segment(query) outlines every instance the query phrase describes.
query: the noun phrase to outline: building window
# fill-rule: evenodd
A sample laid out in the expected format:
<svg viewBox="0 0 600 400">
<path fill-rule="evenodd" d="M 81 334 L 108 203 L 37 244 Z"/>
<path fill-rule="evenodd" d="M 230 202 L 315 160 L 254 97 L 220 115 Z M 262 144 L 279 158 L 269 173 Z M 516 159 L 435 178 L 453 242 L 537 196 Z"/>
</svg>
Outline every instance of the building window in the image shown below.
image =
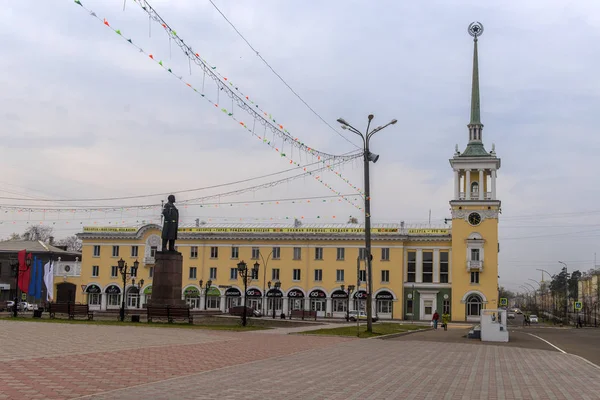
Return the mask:
<svg viewBox="0 0 600 400">
<path fill-rule="evenodd" d="M 450 314 L 450 300 L 443 300 L 443 308 L 442 310 L 443 314 Z"/>
<path fill-rule="evenodd" d="M 296 260 L 301 260 L 301 248 L 299 247 L 294 247 L 293 252 L 293 259 Z"/>
<path fill-rule="evenodd" d="M 364 248 L 360 248 L 359 251 L 359 259 L 361 260 L 365 260 L 366 258 L 366 249 Z"/>
<path fill-rule="evenodd" d="M 258 259 L 260 254 L 260 251 L 258 247 L 252 247 L 251 254 L 251 259 Z"/>
<path fill-rule="evenodd" d="M 344 272 L 346 272 L 342 269 L 338 269 L 337 271 L 336 269 L 336 282 L 344 282 Z"/>
<path fill-rule="evenodd" d="M 211 247 L 210 256 L 211 259 L 217 259 L 218 257 L 218 247 L 213 247 L 215 246 Z"/>
<path fill-rule="evenodd" d="M 333 299 L 333 312 L 346 312 L 347 310 L 347 306 L 348 300 L 346 299 Z"/>
<path fill-rule="evenodd" d="M 422 282 L 425 283 L 432 283 L 433 281 L 433 252 L 423 252 L 422 273 Z"/>
<path fill-rule="evenodd" d="M 155 258 L 157 250 L 158 250 L 157 246 L 151 246 L 150 256 L 153 258 Z"/>
<path fill-rule="evenodd" d="M 94 245 L 93 250 L 93 256 L 96 257 L 100 257 L 100 246 L 98 245 Z"/>
<path fill-rule="evenodd" d="M 154 267 L 149 267 L 149 277 L 151 278 L 153 277 L 153 273 Z"/>
<path fill-rule="evenodd" d="M 389 261 L 390 259 L 390 249 L 388 248 L 382 248 L 381 251 L 381 260 L 384 261 Z"/>
<path fill-rule="evenodd" d="M 293 280 L 296 281 L 300 281 L 301 279 L 301 270 L 299 269 L 293 269 Z"/>
<path fill-rule="evenodd" d="M 449 283 L 449 253 L 447 252 L 440 252 L 440 283 Z"/>
<path fill-rule="evenodd" d="M 412 299 L 408 299 L 406 303 L 407 310 L 406 313 L 410 315 L 413 314 L 413 301 Z"/>
<path fill-rule="evenodd" d="M 315 260 L 322 260 L 323 258 L 323 249 L 324 248 L 318 247 L 316 248 L 315 249 Z"/>
<path fill-rule="evenodd" d="M 198 258 L 198 246 L 191 246 L 190 251 L 190 258 Z"/>
<path fill-rule="evenodd" d="M 189 270 L 189 279 L 196 279 L 197 277 L 197 267 L 190 267 Z"/>
<path fill-rule="evenodd" d="M 280 259 L 280 247 L 273 247 L 272 252 L 272 258 L 275 259 Z"/>
<path fill-rule="evenodd" d="M 138 246 L 136 245 L 137 246 L 132 246 L 131 249 L 131 257 L 138 257 Z"/>
<path fill-rule="evenodd" d="M 472 271 L 471 274 L 471 284 L 479 284 L 479 271 Z"/>
<path fill-rule="evenodd" d="M 345 258 L 345 248 L 337 248 L 337 255 L 336 259 L 339 261 L 343 261 Z"/>
<path fill-rule="evenodd" d="M 119 246 L 112 246 L 112 257 L 119 257 Z"/>
<path fill-rule="evenodd" d="M 471 249 L 471 261 L 479 261 L 480 259 L 480 249 Z"/>
<path fill-rule="evenodd" d="M 112 266 L 111 269 L 111 278 L 116 278 L 118 275 L 118 266 Z"/>
<path fill-rule="evenodd" d="M 277 281 L 280 279 L 280 269 L 278 268 L 273 268 L 272 271 L 272 280 Z"/>
<path fill-rule="evenodd" d="M 381 273 L 381 281 L 384 282 L 389 282 L 389 270 L 382 270 Z"/>
<path fill-rule="evenodd" d="M 230 280 L 237 280 L 238 272 L 237 268 L 230 268 Z"/>
<path fill-rule="evenodd" d="M 217 268 L 215 267 L 211 267 L 210 270 L 210 279 L 212 280 L 216 280 L 217 278 Z"/>
<path fill-rule="evenodd" d="M 239 247 L 232 247 L 231 250 L 231 258 L 234 259 L 238 259 L 239 257 Z"/>
<path fill-rule="evenodd" d="M 258 271 L 257 271 L 253 269 L 251 269 L 251 279 L 254 280 L 258 280 Z"/>
<path fill-rule="evenodd" d="M 221 297 L 219 296 L 207 296 L 207 308 L 210 309 L 219 309 L 220 307 L 220 303 Z"/>
<path fill-rule="evenodd" d="M 390 300 L 377 300 L 377 312 L 380 313 L 384 313 L 391 314 L 392 312 L 392 301 Z"/>
<path fill-rule="evenodd" d="M 366 270 L 359 270 L 359 281 L 362 282 L 366 282 Z"/>
<path fill-rule="evenodd" d="M 92 277 L 98 277 L 99 275 L 99 266 L 92 266 Z"/>
<path fill-rule="evenodd" d="M 407 254 L 407 282 L 416 282 L 416 252 L 410 250 Z"/>
<path fill-rule="evenodd" d="M 317 281 L 322 281 L 322 269 L 315 269 L 314 273 L 314 280 Z"/>
</svg>

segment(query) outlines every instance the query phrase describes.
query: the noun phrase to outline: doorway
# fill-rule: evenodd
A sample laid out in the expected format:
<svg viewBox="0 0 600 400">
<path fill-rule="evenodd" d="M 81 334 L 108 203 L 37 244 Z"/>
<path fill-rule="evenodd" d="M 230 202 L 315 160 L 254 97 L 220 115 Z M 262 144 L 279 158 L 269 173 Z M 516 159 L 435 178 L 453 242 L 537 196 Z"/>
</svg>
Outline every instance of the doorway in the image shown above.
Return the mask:
<svg viewBox="0 0 600 400">
<path fill-rule="evenodd" d="M 68 282 L 64 282 L 57 285 L 57 296 L 56 303 L 65 303 L 69 302 L 74 303 L 75 301 L 76 285 Z"/>
</svg>

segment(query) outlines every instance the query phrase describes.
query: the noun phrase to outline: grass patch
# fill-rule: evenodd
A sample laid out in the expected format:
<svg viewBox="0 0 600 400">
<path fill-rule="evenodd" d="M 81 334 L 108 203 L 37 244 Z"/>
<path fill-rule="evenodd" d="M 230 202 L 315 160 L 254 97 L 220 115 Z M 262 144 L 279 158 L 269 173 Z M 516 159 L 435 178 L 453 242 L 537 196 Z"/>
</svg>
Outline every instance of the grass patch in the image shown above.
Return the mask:
<svg viewBox="0 0 600 400">
<path fill-rule="evenodd" d="M 111 326 L 123 326 L 146 327 L 172 328 L 185 329 L 223 330 L 230 331 L 252 331 L 268 329 L 263 326 L 257 326 L 249 321 L 249 325 L 244 327 L 237 323 L 224 324 L 210 323 L 197 323 L 193 324 L 183 323 L 174 323 L 170 324 L 165 322 L 154 322 L 150 323 L 142 322 L 137 323 L 128 321 L 122 322 L 118 321 L 98 320 L 89 321 L 85 320 L 52 319 L 46 318 L 36 319 L 24 317 L 2 317 L 0 320 L 10 321 L 29 322 L 55 323 L 64 324 L 104 325 Z"/>
<path fill-rule="evenodd" d="M 367 329 L 366 324 L 361 324 L 358 331 L 359 333 L 358 337 L 365 338 L 385 335 L 389 334 L 406 332 L 421 329 L 430 328 L 428 326 L 408 324 L 388 323 L 379 323 L 377 324 L 373 324 L 373 332 L 369 333 L 365 330 Z M 357 327 L 355 326 L 346 326 L 338 328 L 332 328 L 322 329 L 300 332 L 300 334 L 334 335 L 337 336 L 350 336 L 357 337 Z"/>
</svg>

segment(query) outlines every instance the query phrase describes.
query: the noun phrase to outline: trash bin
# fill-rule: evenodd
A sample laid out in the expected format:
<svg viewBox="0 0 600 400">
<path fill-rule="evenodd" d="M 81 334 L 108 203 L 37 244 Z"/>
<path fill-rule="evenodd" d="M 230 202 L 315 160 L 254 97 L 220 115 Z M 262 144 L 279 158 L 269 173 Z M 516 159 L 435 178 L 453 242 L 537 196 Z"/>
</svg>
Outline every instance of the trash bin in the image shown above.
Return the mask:
<svg viewBox="0 0 600 400">
<path fill-rule="evenodd" d="M 41 309 L 37 309 L 33 311 L 33 318 L 41 318 L 42 316 L 42 314 L 43 310 Z"/>
<path fill-rule="evenodd" d="M 132 315 L 131 317 L 131 321 L 134 322 L 140 322 L 140 315 Z"/>
</svg>

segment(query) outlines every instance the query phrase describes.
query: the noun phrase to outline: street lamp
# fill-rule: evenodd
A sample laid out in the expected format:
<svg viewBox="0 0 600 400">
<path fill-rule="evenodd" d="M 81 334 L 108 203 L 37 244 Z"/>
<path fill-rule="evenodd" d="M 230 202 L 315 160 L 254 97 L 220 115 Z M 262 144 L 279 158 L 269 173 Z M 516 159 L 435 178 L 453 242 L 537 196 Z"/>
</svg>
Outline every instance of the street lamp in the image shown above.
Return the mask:
<svg viewBox="0 0 600 400">
<path fill-rule="evenodd" d="M 26 256 L 25 263 L 25 270 L 21 271 L 20 266 L 18 261 L 13 262 L 11 265 L 14 269 L 15 273 L 15 295 L 13 307 L 13 317 L 18 317 L 18 305 L 19 301 L 18 292 L 19 289 L 18 284 L 19 275 L 28 271 L 31 266 L 31 258 Z"/>
<path fill-rule="evenodd" d="M 204 310 L 207 310 L 207 294 L 212 285 L 212 280 L 208 280 L 206 283 L 206 285 L 203 289 L 203 280 L 200 280 L 199 283 L 200 290 L 204 290 Z"/>
<path fill-rule="evenodd" d="M 260 264 L 257 262 L 254 263 L 253 268 L 249 270 L 247 264 L 242 260 L 237 264 L 238 272 L 239 276 L 243 279 L 244 287 L 244 307 L 242 317 L 242 325 L 245 326 L 247 325 L 247 317 L 246 315 L 247 311 L 246 306 L 247 308 L 247 290 L 248 280 L 252 278 L 253 275 L 258 277 L 259 268 Z"/>
<path fill-rule="evenodd" d="M 349 312 L 350 296 L 353 291 L 354 291 L 355 287 L 355 285 L 349 285 L 347 289 L 347 305 L 346 320 L 349 321 Z M 341 285 L 341 287 L 340 287 L 342 291 L 345 291 L 345 285 Z"/>
<path fill-rule="evenodd" d="M 263 263 L 264 268 L 263 275 L 263 302 L 262 306 L 264 310 L 265 304 L 266 292 L 265 287 L 267 266 L 269 261 L 273 255 L 273 251 L 271 251 L 267 257 L 267 259 L 265 260 L 259 248 L 258 254 L 261 259 Z M 258 279 L 258 276 L 255 277 Z"/>
<path fill-rule="evenodd" d="M 364 178 L 364 187 L 365 233 L 365 261 L 368 278 L 367 287 L 367 331 L 372 334 L 372 289 L 373 291 L 372 276 L 371 233 L 370 191 L 369 170 L 369 162 L 377 162 L 380 156 L 370 152 L 369 146 L 371 137 L 376 133 L 390 125 L 396 124 L 397 120 L 394 119 L 385 125 L 381 126 L 369 131 L 371 123 L 374 117 L 372 113 L 368 117 L 368 122 L 365 135 L 352 126 L 341 117 L 337 120 L 342 126 L 343 129 L 347 129 L 361 137 L 363 142 Z"/>
<path fill-rule="evenodd" d="M 137 259 L 134 262 L 132 266 L 128 272 L 128 266 L 126 262 L 121 258 L 118 262 L 118 270 L 122 277 L 123 283 L 123 290 L 121 307 L 120 312 L 120 321 L 123 322 L 125 318 L 125 293 L 127 281 L 129 276 L 132 277 L 132 282 L 134 282 L 134 279 L 137 275 L 137 270 L 139 266 L 139 263 Z"/>
<path fill-rule="evenodd" d="M 272 318 L 275 319 L 276 314 L 275 299 L 276 301 L 275 293 L 280 290 L 281 284 L 281 283 L 282 282 L 278 281 L 274 283 L 273 288 L 274 291 L 273 294 L 271 301 L 272 308 L 273 312 Z M 268 283 L 269 292 L 271 289 L 271 287 L 272 285 L 270 280 Z"/>
</svg>

